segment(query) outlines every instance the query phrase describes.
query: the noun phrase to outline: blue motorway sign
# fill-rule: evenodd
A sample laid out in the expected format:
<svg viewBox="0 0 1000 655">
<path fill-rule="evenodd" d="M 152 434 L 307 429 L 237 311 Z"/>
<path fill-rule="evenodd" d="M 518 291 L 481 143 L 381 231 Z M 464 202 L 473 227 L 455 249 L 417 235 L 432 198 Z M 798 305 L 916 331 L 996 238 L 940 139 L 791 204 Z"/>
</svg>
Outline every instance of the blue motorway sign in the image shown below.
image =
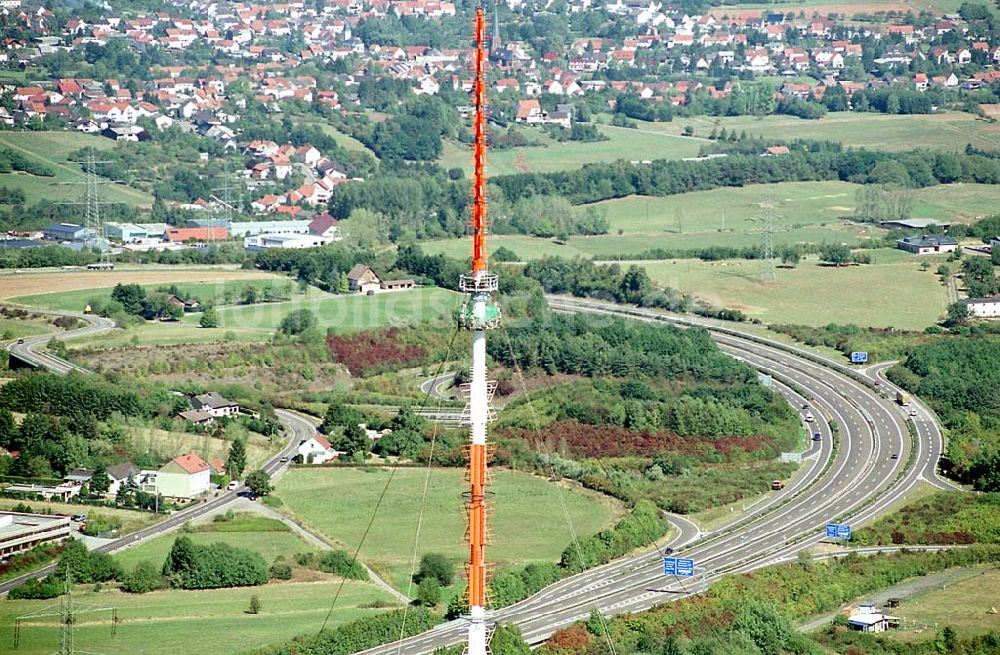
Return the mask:
<svg viewBox="0 0 1000 655">
<path fill-rule="evenodd" d="M 833 523 L 831 524 L 827 524 L 825 533 L 826 537 L 850 540 L 851 538 L 851 529 L 850 525 L 844 524 L 837 524 Z"/>
<path fill-rule="evenodd" d="M 859 364 L 868 362 L 868 353 L 864 351 L 856 351 L 851 353 L 850 357 L 852 363 Z"/>
<path fill-rule="evenodd" d="M 694 575 L 694 564 L 693 559 L 667 557 L 663 557 L 663 571 L 664 575 L 672 575 L 690 577 Z"/>
</svg>

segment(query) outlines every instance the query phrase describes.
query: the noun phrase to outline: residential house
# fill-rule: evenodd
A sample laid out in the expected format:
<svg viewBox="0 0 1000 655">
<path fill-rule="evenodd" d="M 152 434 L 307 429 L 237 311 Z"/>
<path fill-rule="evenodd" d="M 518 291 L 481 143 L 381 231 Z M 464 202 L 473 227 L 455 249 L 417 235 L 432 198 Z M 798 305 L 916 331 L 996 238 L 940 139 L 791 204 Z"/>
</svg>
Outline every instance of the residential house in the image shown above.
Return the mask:
<svg viewBox="0 0 1000 655">
<path fill-rule="evenodd" d="M 319 433 L 317 433 L 308 439 L 302 440 L 299 444 L 297 452 L 303 463 L 310 464 L 322 464 L 335 458 L 337 454 L 326 437 Z"/>
<path fill-rule="evenodd" d="M 127 461 L 108 467 L 107 472 L 110 482 L 108 495 L 112 496 L 116 496 L 122 484 L 126 484 L 131 476 L 134 480 L 141 470 L 137 466 L 130 461 Z"/>
<path fill-rule="evenodd" d="M 190 499 L 207 492 L 210 486 L 211 466 L 194 453 L 188 453 L 175 458 L 157 471 L 156 482 L 157 492 L 161 495 L 169 498 Z"/>
<path fill-rule="evenodd" d="M 315 215 L 308 225 L 308 230 L 310 234 L 321 237 L 328 240 L 335 241 L 341 239 L 338 225 L 339 221 L 327 212 L 323 212 Z"/>
<path fill-rule="evenodd" d="M 204 410 L 200 409 L 191 409 L 179 413 L 178 417 L 193 424 L 205 426 L 215 422 L 215 416 Z"/>
<path fill-rule="evenodd" d="M 208 393 L 196 395 L 191 400 L 192 408 L 204 411 L 215 417 L 232 416 L 239 414 L 240 407 L 238 403 L 228 400 L 220 394 L 216 392 L 208 392 Z"/>
<path fill-rule="evenodd" d="M 350 291 L 358 293 L 374 293 L 380 290 L 382 280 L 369 266 L 362 264 L 356 264 L 347 274 Z"/>
</svg>

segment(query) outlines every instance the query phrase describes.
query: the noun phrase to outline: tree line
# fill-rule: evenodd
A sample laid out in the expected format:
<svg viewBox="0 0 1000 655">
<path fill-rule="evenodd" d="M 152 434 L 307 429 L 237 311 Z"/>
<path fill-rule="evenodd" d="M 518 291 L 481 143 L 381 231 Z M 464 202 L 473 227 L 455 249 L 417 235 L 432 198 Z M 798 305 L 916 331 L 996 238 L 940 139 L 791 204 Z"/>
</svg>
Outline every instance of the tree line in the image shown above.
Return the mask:
<svg viewBox="0 0 1000 655">
<path fill-rule="evenodd" d="M 623 161 L 589 164 L 578 170 L 546 173 L 522 173 L 495 177 L 491 182 L 504 192 L 506 199 L 514 201 L 538 195 L 562 195 L 576 205 L 632 195 L 664 196 L 718 188 L 793 181 L 840 180 L 864 184 L 885 182 L 886 170 L 905 172 L 907 186 L 920 187 L 960 181 L 993 184 L 1000 182 L 1000 161 L 977 152 L 945 153 L 923 150 L 896 153 L 862 150 L 835 151 L 826 149 L 814 151 L 802 148 L 793 150 L 787 155 L 769 156 L 731 154 L 724 157 L 693 161 L 655 160 L 649 164 L 634 164 Z"/>
</svg>

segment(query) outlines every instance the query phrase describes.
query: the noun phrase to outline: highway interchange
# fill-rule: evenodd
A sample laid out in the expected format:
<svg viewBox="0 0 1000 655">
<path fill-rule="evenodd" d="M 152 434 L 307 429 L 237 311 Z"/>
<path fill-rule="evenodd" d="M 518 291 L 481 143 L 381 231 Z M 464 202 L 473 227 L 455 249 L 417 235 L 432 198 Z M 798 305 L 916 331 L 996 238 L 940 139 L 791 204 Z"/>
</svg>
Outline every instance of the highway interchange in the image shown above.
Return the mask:
<svg viewBox="0 0 1000 655">
<path fill-rule="evenodd" d="M 707 328 L 722 350 L 773 377 L 775 389 L 804 414 L 811 411 L 822 439 L 803 455 L 803 472 L 784 489 L 714 532 L 700 533 L 697 526 L 680 516 L 669 517 L 677 532 L 668 546 L 679 556 L 695 559 L 696 578 L 664 577 L 660 549 L 624 559 L 561 580 L 520 603 L 493 612 L 493 621 L 517 624 L 528 641 L 537 644 L 556 631 L 588 616 L 597 607 L 605 616 L 644 610 L 660 603 L 697 593 L 723 575 L 748 571 L 793 558 L 797 552 L 823 541 L 823 527 L 831 520 L 855 524 L 878 515 L 921 479 L 941 489 L 956 489 L 937 475 L 936 464 L 943 450 L 942 434 L 931 411 L 915 400 L 911 406 L 917 415 L 911 417 L 892 401 L 896 390 L 884 377 L 885 364 L 858 371 L 802 349 L 756 335 L 740 333 L 729 324 L 582 299 L 550 295 L 548 304 L 557 312 L 627 317 L 631 319 Z M 466 629 L 463 620 L 455 620 L 413 638 L 364 651 L 370 655 L 396 653 L 430 653 L 436 648 L 462 642 Z M 236 492 L 224 492 L 137 534 L 100 547 L 111 552 L 164 532 L 232 500 Z M 11 353 L 29 363 L 61 373 L 82 369 L 39 350 L 52 335 L 41 335 L 7 346 Z M 265 466 L 272 474 L 284 466 L 279 460 L 314 430 L 313 424 L 294 413 L 278 411 L 290 437 L 287 447 Z M 89 335 L 112 328 L 104 318 L 76 315 L 89 325 L 64 337 Z M 0 594 L 24 580 L 19 578 L 0 585 Z M 432 390 L 441 381 L 431 380 Z"/>
</svg>

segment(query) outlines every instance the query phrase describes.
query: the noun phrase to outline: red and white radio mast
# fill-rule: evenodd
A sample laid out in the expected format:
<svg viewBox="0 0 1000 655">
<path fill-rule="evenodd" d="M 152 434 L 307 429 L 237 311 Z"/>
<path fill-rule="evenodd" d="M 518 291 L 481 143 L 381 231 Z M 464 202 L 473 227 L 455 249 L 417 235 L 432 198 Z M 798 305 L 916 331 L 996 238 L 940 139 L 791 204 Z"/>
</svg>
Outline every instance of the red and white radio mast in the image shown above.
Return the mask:
<svg viewBox="0 0 1000 655">
<path fill-rule="evenodd" d="M 470 484 L 467 500 L 468 522 L 467 537 L 470 548 L 467 569 L 469 610 L 467 655 L 487 655 L 488 628 L 486 620 L 486 597 L 487 571 L 485 552 L 488 538 L 486 493 L 488 453 L 487 444 L 487 425 L 489 418 L 490 387 L 486 375 L 486 331 L 498 327 L 500 323 L 500 312 L 493 297 L 498 288 L 498 277 L 487 270 L 486 237 L 487 226 L 485 172 L 485 107 L 486 95 L 484 75 L 485 59 L 485 19 L 482 4 L 477 7 L 475 20 L 476 40 L 475 58 L 474 181 L 472 214 L 473 244 L 472 271 L 460 277 L 460 289 L 470 295 L 457 314 L 459 326 L 471 332 L 472 362 L 469 390 L 468 418 L 471 441 L 468 473 Z"/>
</svg>

